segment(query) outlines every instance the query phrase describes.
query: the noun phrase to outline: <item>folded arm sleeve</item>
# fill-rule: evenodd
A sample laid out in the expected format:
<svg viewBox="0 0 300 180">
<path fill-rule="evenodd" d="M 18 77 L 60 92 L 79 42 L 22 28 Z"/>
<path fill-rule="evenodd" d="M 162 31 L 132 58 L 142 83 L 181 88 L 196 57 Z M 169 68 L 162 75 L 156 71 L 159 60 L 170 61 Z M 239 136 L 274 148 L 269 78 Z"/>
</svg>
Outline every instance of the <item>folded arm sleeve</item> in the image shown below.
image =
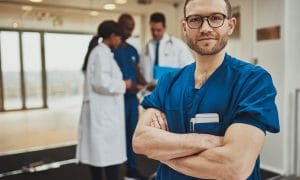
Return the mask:
<svg viewBox="0 0 300 180">
<path fill-rule="evenodd" d="M 171 80 L 169 74 L 171 73 L 167 73 L 160 78 L 156 87 L 151 94 L 145 97 L 141 104 L 144 108 L 154 108 L 164 112 L 164 104 L 167 91 L 169 85 Z"/>
<path fill-rule="evenodd" d="M 258 73 L 260 74 L 254 73 L 248 77 L 243 86 L 238 100 L 237 108 L 234 115 L 234 123 L 243 123 L 255 126 L 257 127 L 266 133 L 266 130 L 270 132 L 275 133 L 279 132 L 279 125 L 278 114 L 275 102 L 276 90 L 273 84 L 271 76 L 265 71 L 263 71 Z"/>
</svg>

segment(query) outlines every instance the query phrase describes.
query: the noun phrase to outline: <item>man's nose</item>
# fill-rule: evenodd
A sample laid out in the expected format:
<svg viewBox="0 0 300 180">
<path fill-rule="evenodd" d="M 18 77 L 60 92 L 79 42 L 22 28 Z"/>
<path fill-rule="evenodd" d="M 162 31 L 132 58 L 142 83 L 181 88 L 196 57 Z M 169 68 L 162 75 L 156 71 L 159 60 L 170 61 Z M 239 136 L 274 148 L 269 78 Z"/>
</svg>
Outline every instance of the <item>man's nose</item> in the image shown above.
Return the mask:
<svg viewBox="0 0 300 180">
<path fill-rule="evenodd" d="M 212 28 L 209 24 L 207 19 L 205 19 L 207 18 L 203 19 L 203 22 L 201 28 L 200 26 L 200 31 L 206 31 L 204 32 L 211 31 L 212 31 Z"/>
</svg>

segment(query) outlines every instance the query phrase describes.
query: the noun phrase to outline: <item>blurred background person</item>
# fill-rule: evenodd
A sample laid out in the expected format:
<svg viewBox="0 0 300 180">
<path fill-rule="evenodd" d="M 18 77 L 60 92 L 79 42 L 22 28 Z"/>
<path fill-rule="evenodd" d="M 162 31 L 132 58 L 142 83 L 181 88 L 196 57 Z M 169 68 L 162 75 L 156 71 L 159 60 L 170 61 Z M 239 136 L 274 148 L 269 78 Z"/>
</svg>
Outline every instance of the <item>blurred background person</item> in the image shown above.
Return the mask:
<svg viewBox="0 0 300 180">
<path fill-rule="evenodd" d="M 102 170 L 103 168 L 107 179 L 112 180 L 118 180 L 120 165 L 127 160 L 126 153 L 124 105 L 124 94 L 127 88 L 131 88 L 131 80 L 122 81 L 122 74 L 118 66 L 113 57 L 111 50 L 117 48 L 121 43 L 122 31 L 117 23 L 113 21 L 105 21 L 99 25 L 97 35 L 93 37 L 89 45 L 82 70 L 85 76 L 84 85 L 84 95 L 79 127 L 79 140 L 77 150 L 77 157 L 79 162 L 89 166 L 93 180 L 99 180 L 103 178 Z"/>
<path fill-rule="evenodd" d="M 124 96 L 125 98 L 125 117 L 126 131 L 127 153 L 127 157 L 128 159 L 126 165 L 126 175 L 125 179 L 148 179 L 142 175 L 137 169 L 136 155 L 133 151 L 132 146 L 132 138 L 137 124 L 138 118 L 138 109 L 139 101 L 137 97 L 137 93 L 146 83 L 145 79 L 141 74 L 138 66 L 139 60 L 139 56 L 137 50 L 133 46 L 125 41 L 131 36 L 134 29 L 135 23 L 133 17 L 129 14 L 123 14 L 119 16 L 118 22 L 120 26 L 123 31 L 122 43 L 118 48 L 113 51 L 115 59 L 121 70 L 123 75 L 123 80 L 132 80 L 132 87 L 127 90 Z"/>
<path fill-rule="evenodd" d="M 152 38 L 147 44 L 145 50 L 145 54 L 141 66 L 143 69 L 143 73 L 147 81 L 150 82 L 154 79 L 158 79 L 163 73 L 171 71 L 175 69 L 183 67 L 188 64 L 194 62 L 192 53 L 185 43 L 181 40 L 171 35 L 166 32 L 166 19 L 163 13 L 157 12 L 150 15 L 150 27 Z"/>
</svg>

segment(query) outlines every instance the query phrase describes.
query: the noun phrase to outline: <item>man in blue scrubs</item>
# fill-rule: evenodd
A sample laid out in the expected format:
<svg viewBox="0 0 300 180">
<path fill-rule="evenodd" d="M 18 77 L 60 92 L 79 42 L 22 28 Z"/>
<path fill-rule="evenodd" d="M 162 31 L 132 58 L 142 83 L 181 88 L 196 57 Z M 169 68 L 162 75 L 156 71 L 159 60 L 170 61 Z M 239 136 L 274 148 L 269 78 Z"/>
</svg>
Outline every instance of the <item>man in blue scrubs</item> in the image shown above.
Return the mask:
<svg viewBox="0 0 300 180">
<path fill-rule="evenodd" d="M 134 20 L 132 16 L 128 14 L 122 14 L 119 18 L 118 22 L 124 33 L 123 42 L 118 48 L 114 50 L 114 57 L 123 74 L 123 79 L 125 80 L 132 79 L 133 85 L 131 89 L 127 90 L 124 96 L 125 100 L 125 109 L 126 131 L 127 155 L 128 160 L 126 164 L 127 166 L 126 174 L 126 178 L 133 179 L 147 179 L 140 174 L 137 170 L 136 155 L 133 151 L 132 146 L 132 138 L 137 124 L 138 118 L 138 108 L 139 102 L 137 96 L 137 92 L 147 83 L 141 75 L 139 69 L 138 70 L 139 56 L 137 50 L 131 45 L 126 42 L 126 41 L 131 35 L 134 28 Z"/>
<path fill-rule="evenodd" d="M 277 109 L 275 103 L 276 90 L 273 84 L 270 74 L 262 68 L 242 61 L 227 54 L 224 49 L 228 41 L 228 37 L 233 31 L 237 20 L 231 16 L 231 6 L 229 0 L 186 0 L 184 7 L 184 19 L 182 23 L 183 30 L 188 46 L 196 52 L 196 59 L 195 63 L 187 66 L 180 70 L 166 74 L 159 81 L 153 93 L 146 97 L 141 104 L 147 109 L 140 119 L 133 140 L 133 145 L 135 152 L 160 161 L 156 179 L 170 180 L 177 179 L 183 180 L 188 179 L 243 179 L 260 180 L 260 162 L 259 157 L 267 131 L 274 133 L 279 132 L 279 123 Z"/>
</svg>

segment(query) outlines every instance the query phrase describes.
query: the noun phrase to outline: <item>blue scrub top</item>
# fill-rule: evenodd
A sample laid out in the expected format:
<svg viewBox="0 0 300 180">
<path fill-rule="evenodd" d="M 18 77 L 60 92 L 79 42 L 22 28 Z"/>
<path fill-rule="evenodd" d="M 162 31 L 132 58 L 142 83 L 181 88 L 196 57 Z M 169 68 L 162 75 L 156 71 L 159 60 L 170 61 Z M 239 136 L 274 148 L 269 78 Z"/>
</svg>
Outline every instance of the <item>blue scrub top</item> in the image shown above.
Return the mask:
<svg viewBox="0 0 300 180">
<path fill-rule="evenodd" d="M 268 131 L 274 133 L 279 132 L 279 125 L 278 114 L 275 102 L 276 90 L 273 84 L 270 74 L 262 68 L 239 60 L 226 54 L 223 62 L 209 78 L 203 86 L 199 89 L 194 89 L 194 79 L 195 63 L 191 64 L 180 70 L 166 74 L 160 79 L 156 88 L 149 96 L 145 97 L 142 103 L 144 108 L 155 108 L 164 112 L 168 121 L 169 131 L 176 133 L 190 133 L 192 129 L 190 121 L 196 114 L 207 113 L 217 113 L 219 116 L 219 122 L 211 123 L 203 123 L 194 125 L 194 132 L 210 134 L 223 137 L 228 127 L 234 123 L 243 123 L 255 126 L 265 132 Z M 178 179 L 182 180 L 189 179 L 195 179 L 175 171 L 164 164 L 159 164 L 157 179 L 169 180 Z M 255 180 L 260 180 L 260 163 L 258 158 L 252 174 L 248 179 Z"/>
<path fill-rule="evenodd" d="M 117 49 L 113 50 L 114 56 L 115 59 L 121 71 L 123 76 L 123 80 L 131 79 L 134 83 L 138 83 L 138 80 L 136 68 L 137 68 L 139 61 L 139 56 L 137 50 L 131 45 L 127 43 L 123 43 L 125 44 L 121 44 Z M 126 91 L 125 97 L 127 96 L 136 95 L 136 92 L 132 91 Z"/>
</svg>

